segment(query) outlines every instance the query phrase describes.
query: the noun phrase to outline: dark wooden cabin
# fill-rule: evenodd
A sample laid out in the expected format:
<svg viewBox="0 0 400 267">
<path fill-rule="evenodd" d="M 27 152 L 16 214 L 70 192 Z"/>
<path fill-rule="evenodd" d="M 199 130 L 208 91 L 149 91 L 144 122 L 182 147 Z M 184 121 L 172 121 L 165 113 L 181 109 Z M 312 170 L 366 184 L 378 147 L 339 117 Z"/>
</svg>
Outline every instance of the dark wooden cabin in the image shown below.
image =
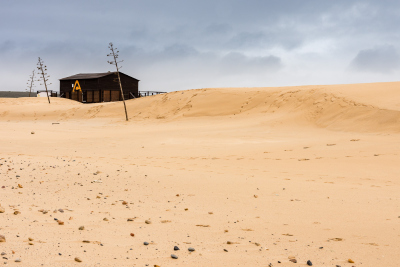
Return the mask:
<svg viewBox="0 0 400 267">
<path fill-rule="evenodd" d="M 80 102 L 91 103 L 118 101 L 122 100 L 121 92 L 118 80 L 117 72 L 107 72 L 105 73 L 86 73 L 78 74 L 60 79 L 60 97 L 62 97 L 78 101 Z M 120 76 L 121 80 L 124 97 L 125 100 L 139 97 L 139 93 L 138 88 L 139 80 L 120 72 Z"/>
</svg>

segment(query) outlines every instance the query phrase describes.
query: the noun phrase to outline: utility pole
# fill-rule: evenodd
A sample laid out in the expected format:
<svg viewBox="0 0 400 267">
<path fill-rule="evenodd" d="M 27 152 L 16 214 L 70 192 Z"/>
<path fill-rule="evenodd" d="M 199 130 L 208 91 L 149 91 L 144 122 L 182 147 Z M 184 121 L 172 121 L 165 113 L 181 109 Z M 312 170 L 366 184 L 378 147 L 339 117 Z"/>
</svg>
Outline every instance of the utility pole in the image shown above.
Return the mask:
<svg viewBox="0 0 400 267">
<path fill-rule="evenodd" d="M 44 84 L 46 91 L 47 96 L 49 104 L 50 104 L 50 100 L 47 88 L 47 84 L 48 79 L 50 76 L 44 71 L 47 71 L 47 66 L 45 66 L 43 60 L 39 57 L 38 59 L 37 68 L 39 72 L 38 71 L 39 76 L 42 76 L 43 84 L 40 85 L 42 85 Z M 42 81 L 40 79 L 40 77 L 38 81 Z M 51 83 L 48 84 L 49 85 L 51 85 Z"/>
<path fill-rule="evenodd" d="M 122 61 L 124 60 L 118 61 L 117 60 L 119 56 L 118 54 L 119 52 L 116 47 L 115 49 L 112 42 L 110 42 L 108 48 L 112 51 L 106 56 L 111 56 L 113 57 L 113 61 L 107 61 L 109 64 L 114 65 L 116 66 L 116 70 L 117 70 L 116 74 L 118 75 L 118 81 L 120 86 L 121 94 L 124 106 L 126 118 L 126 121 L 128 121 L 128 116 L 125 102 L 124 97 L 121 81 L 119 73 L 119 69 L 123 67 L 121 65 L 119 68 L 118 63 L 124 62 Z"/>
<path fill-rule="evenodd" d="M 28 84 L 27 82 L 30 91 L 29 92 L 29 96 L 30 98 L 32 88 L 34 87 L 34 83 L 35 69 L 34 71 L 33 69 L 32 74 L 29 78 L 31 79 L 28 80 Z"/>
</svg>

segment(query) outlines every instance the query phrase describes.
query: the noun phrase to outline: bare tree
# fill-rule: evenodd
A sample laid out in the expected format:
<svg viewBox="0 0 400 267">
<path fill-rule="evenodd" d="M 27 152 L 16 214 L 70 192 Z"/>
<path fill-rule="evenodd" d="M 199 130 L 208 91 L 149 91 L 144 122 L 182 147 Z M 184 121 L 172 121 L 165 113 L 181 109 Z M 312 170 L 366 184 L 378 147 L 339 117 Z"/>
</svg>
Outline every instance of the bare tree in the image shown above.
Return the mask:
<svg viewBox="0 0 400 267">
<path fill-rule="evenodd" d="M 109 61 L 107 61 L 108 63 L 116 66 L 116 70 L 117 70 L 116 74 L 118 75 L 118 81 L 120 86 L 121 94 L 124 106 L 126 118 L 126 121 L 128 121 L 128 116 L 125 102 L 124 97 L 121 81 L 119 73 L 119 69 L 123 67 L 122 66 L 118 66 L 118 63 L 124 62 L 122 61 L 124 60 L 118 61 L 117 60 L 119 56 L 118 53 L 120 52 L 114 47 L 112 42 L 110 42 L 108 48 L 112 51 L 106 56 L 112 56 L 113 58 L 113 60 Z"/>
<path fill-rule="evenodd" d="M 47 88 L 47 82 L 49 77 L 51 77 L 46 73 L 47 69 L 47 66 L 45 66 L 43 61 L 39 56 L 37 66 L 39 76 L 43 76 L 37 80 L 39 81 L 43 80 L 43 84 L 39 84 L 42 85 L 44 84 L 46 91 L 47 96 L 49 104 L 50 104 L 50 100 Z M 51 85 L 51 83 L 48 84 L 49 85 Z"/>
<path fill-rule="evenodd" d="M 28 84 L 27 82 L 28 85 L 29 91 L 30 89 L 29 93 L 29 97 L 30 97 L 33 86 L 34 88 L 34 83 L 35 69 L 34 71 L 33 69 L 32 74 L 33 75 L 29 76 Z"/>
</svg>

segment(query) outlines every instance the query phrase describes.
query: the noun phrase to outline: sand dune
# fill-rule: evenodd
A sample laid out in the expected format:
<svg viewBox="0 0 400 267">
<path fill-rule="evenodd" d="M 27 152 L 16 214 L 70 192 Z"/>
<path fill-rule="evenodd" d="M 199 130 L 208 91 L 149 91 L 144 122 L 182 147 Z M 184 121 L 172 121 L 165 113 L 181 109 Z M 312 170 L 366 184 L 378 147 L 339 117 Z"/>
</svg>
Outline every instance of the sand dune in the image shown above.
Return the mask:
<svg viewBox="0 0 400 267">
<path fill-rule="evenodd" d="M 190 117 L 250 116 L 259 120 L 273 120 L 285 123 L 303 124 L 337 130 L 369 132 L 385 131 L 394 132 L 400 132 L 400 105 L 396 100 L 400 87 L 400 83 L 377 83 L 371 84 L 284 87 L 280 88 L 218 88 L 181 91 L 134 100 L 127 101 L 130 119 L 141 120 L 157 119 L 174 120 Z M 47 99 L 43 98 L 23 98 L 18 99 L 0 99 L 0 120 L 43 120 L 57 120 L 103 118 L 119 118 L 121 113 L 121 102 L 93 104 L 84 104 L 64 99 L 54 98 L 51 105 L 45 106 Z"/>
<path fill-rule="evenodd" d="M 308 259 L 315 266 L 398 266 L 400 246 L 400 176 L 399 144 L 400 124 L 399 83 L 377 83 L 369 84 L 267 88 L 214 88 L 182 91 L 127 101 L 130 121 L 126 122 L 122 102 L 112 103 L 85 104 L 52 97 L 50 106 L 45 98 L 0 99 L 0 233 L 7 241 L 0 243 L 3 262 L 13 266 L 307 266 Z M 179 259 L 170 258 L 174 253 Z"/>
</svg>

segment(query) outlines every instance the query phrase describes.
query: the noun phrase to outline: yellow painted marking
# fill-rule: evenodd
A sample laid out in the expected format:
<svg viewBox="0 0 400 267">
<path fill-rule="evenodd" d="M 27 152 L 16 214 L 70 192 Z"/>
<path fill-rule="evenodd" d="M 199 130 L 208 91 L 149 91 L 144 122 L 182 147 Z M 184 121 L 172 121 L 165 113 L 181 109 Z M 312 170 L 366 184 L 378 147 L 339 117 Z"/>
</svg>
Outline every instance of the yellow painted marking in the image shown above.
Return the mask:
<svg viewBox="0 0 400 267">
<path fill-rule="evenodd" d="M 74 86 L 72 93 L 73 92 L 78 91 L 78 90 L 82 92 L 80 85 L 78 81 L 79 80 L 76 80 Z"/>
</svg>

